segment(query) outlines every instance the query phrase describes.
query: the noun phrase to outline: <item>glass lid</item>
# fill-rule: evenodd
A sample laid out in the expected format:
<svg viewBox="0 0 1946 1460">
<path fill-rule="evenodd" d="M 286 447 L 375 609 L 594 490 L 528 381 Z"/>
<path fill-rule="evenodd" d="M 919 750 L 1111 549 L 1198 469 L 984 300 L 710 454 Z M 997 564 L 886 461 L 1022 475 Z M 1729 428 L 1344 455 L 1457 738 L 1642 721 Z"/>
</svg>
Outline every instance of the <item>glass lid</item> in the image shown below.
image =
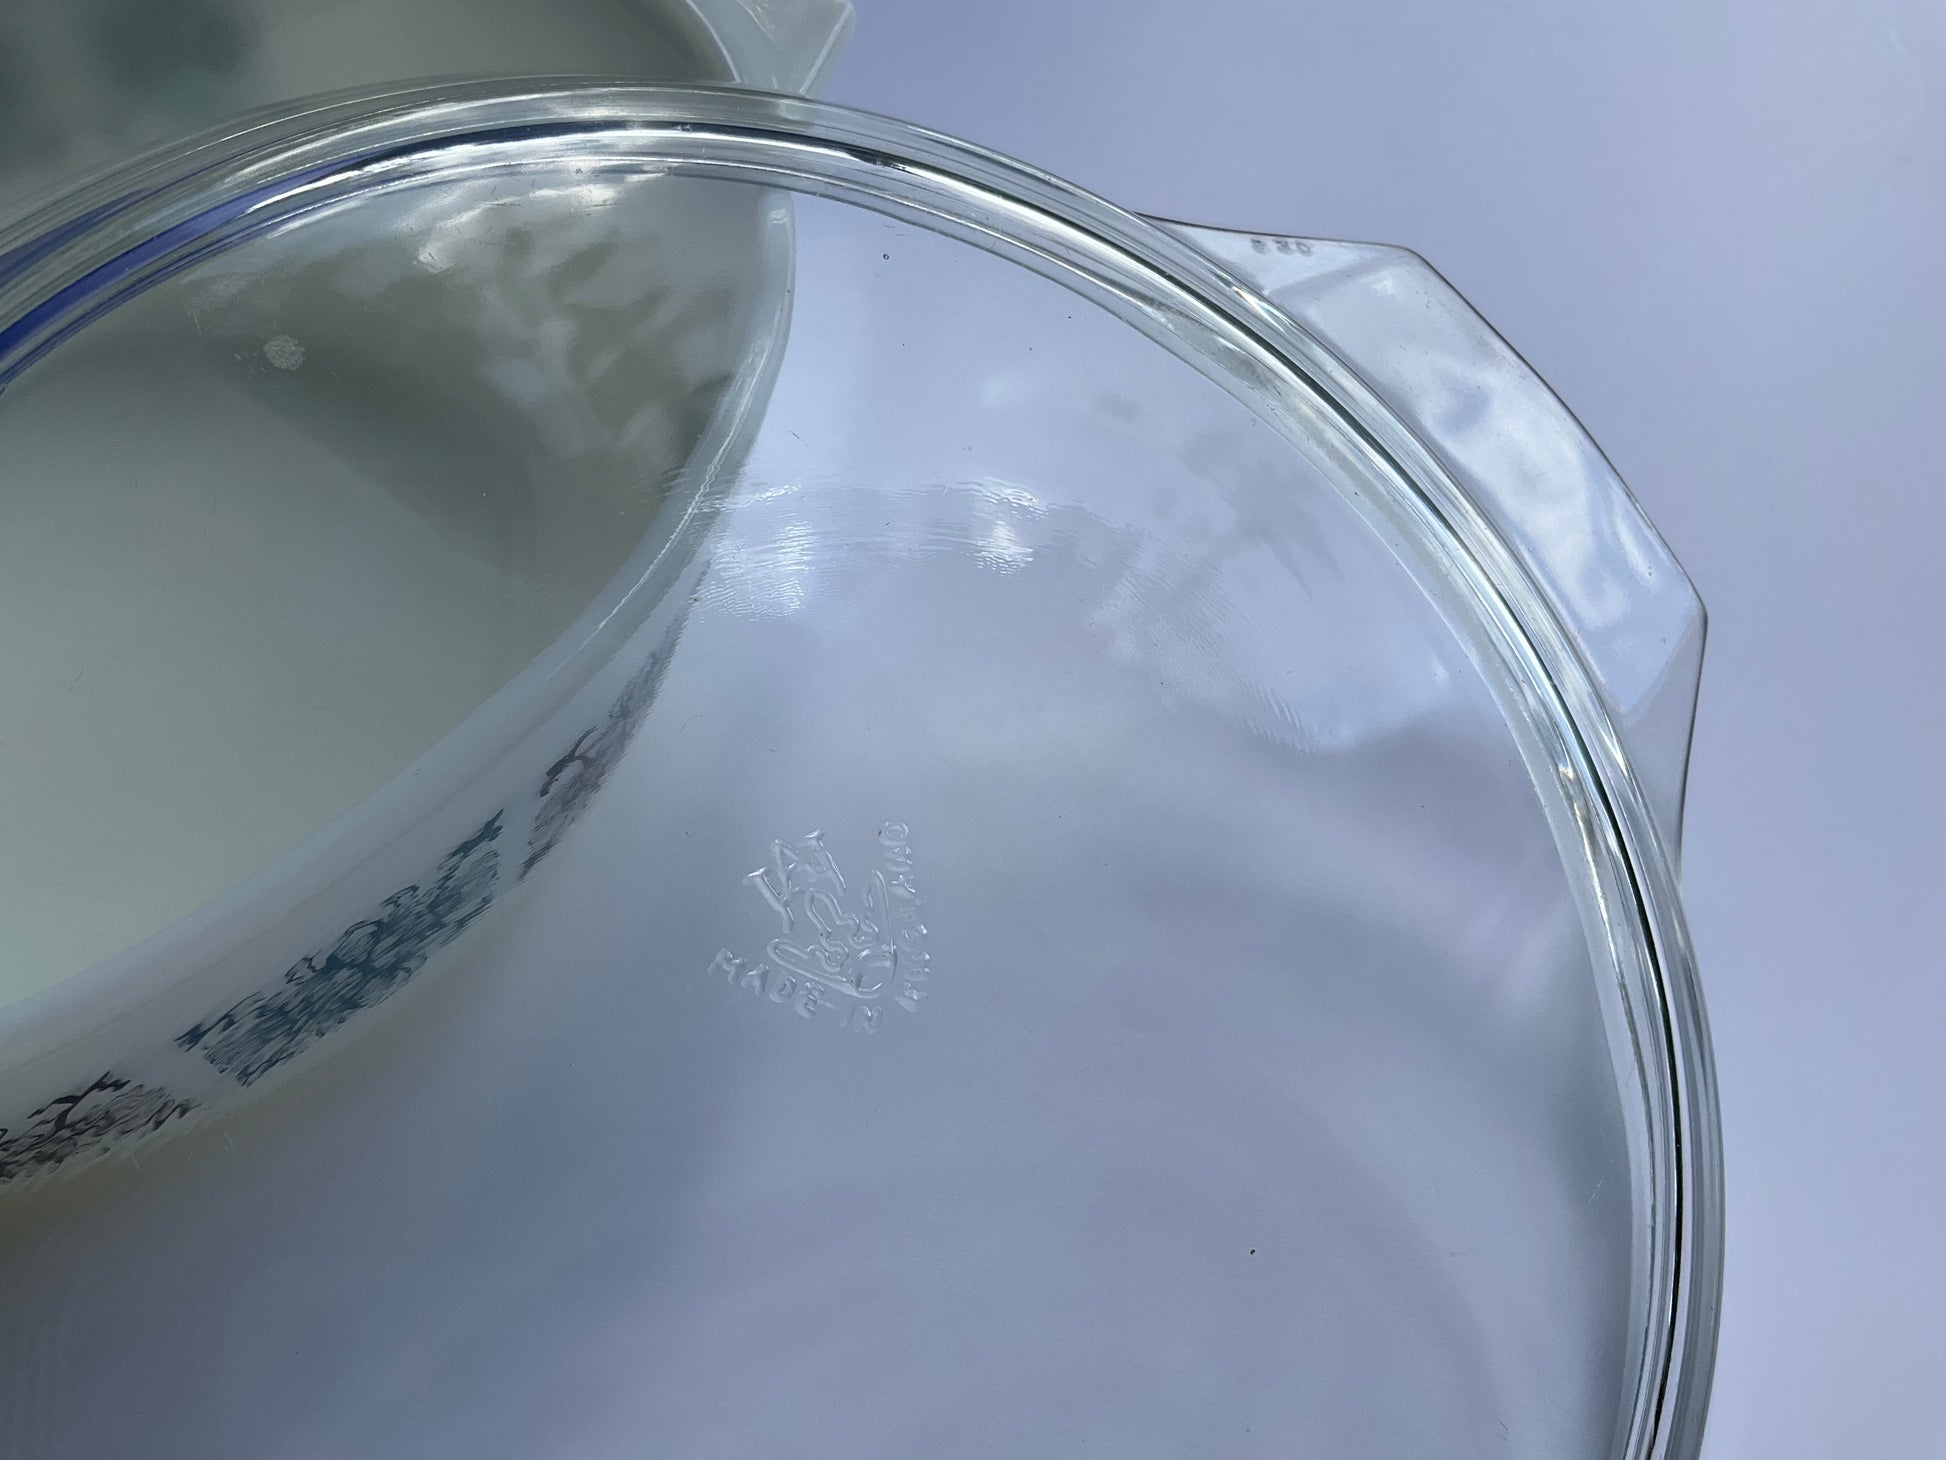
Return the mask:
<svg viewBox="0 0 1946 1460">
<path fill-rule="evenodd" d="M 13 1353 L 0 1398 L 22 1453 L 186 1455 L 1675 1456 L 1695 1451 L 1714 1342 L 1718 1183 L 1706 1037 L 1674 887 L 1672 834 L 1598 653 L 1527 552 L 1364 370 L 1213 248 L 963 143 L 844 109 L 746 92 L 592 86 L 462 88 L 347 101 L 250 125 L 116 175 L 0 235 L 0 1100 L 0 1174 L 31 1175 L 99 1129 L 171 1135 L 124 1161 L 0 1190 L 0 1332 Z M 319 1051 L 384 1006 L 394 1017 L 338 1058 Z"/>
</svg>

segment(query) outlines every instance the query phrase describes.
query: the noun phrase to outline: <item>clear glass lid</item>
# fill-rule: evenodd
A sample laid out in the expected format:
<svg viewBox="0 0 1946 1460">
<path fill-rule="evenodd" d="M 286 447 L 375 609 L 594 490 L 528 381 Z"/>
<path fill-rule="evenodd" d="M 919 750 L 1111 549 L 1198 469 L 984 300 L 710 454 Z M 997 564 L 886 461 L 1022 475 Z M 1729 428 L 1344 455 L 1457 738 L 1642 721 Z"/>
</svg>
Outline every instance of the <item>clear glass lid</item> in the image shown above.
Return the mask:
<svg viewBox="0 0 1946 1460">
<path fill-rule="evenodd" d="M 105 183 L 0 238 L 0 826 L 0 1076 L 10 1019 L 47 1061 L 88 1000 L 171 981 L 218 908 L 254 929 L 315 861 L 354 864 L 494 757 L 609 664 L 617 677 L 499 861 L 503 907 L 377 1036 L 152 1154 L 0 1198 L 0 1334 L 57 1361 L 0 1374 L 0 1414 L 47 1453 L 181 1455 L 1670 1456 L 1694 1453 L 1714 1342 L 1718 1185 L 1706 1038 L 1660 815 L 1600 656 L 1518 542 L 1346 357 L 1209 248 L 1003 159 L 904 125 L 802 101 L 703 89 L 466 89 L 348 103 L 247 129 Z M 225 1070 L 209 1042 L 168 1054 L 213 1081 Z"/>
</svg>

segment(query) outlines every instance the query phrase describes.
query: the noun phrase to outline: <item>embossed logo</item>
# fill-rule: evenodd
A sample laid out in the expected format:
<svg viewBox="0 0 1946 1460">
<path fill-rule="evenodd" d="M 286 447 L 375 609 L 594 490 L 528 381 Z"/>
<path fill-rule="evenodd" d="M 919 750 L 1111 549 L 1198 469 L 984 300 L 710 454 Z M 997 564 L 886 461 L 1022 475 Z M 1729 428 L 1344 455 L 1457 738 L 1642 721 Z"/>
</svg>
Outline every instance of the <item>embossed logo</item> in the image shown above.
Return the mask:
<svg viewBox="0 0 1946 1460">
<path fill-rule="evenodd" d="M 854 891 L 817 830 L 793 842 L 774 841 L 768 862 L 744 879 L 780 926 L 781 934 L 768 942 L 763 958 L 751 963 L 725 948 L 710 963 L 710 977 L 755 997 L 788 1008 L 807 1021 L 822 1018 L 858 1032 L 875 1032 L 888 1008 L 916 1013 L 928 996 L 931 971 L 907 825 L 888 821 L 877 832 L 878 864 Z"/>
</svg>

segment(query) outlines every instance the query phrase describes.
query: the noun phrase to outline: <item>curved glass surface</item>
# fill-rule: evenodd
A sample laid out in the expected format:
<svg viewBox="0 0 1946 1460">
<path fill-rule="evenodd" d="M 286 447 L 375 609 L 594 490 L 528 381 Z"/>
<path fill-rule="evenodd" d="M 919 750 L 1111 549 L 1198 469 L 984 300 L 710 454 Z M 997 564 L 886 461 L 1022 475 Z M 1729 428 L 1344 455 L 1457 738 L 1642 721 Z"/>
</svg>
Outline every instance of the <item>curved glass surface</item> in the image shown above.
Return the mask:
<svg viewBox="0 0 1946 1460">
<path fill-rule="evenodd" d="M 584 380 L 548 345 L 568 315 L 612 328 L 572 240 L 590 216 L 645 230 L 604 200 L 660 188 L 659 218 L 790 216 L 790 316 L 763 411 L 677 531 L 706 565 L 652 694 L 605 743 L 601 796 L 499 929 L 385 1031 L 237 1117 L 143 1158 L 0 1204 L 0 1311 L 11 1342 L 60 1349 L 63 1383 L 1 1378 L 19 1432 L 106 1454 L 142 1435 L 148 1453 L 755 1454 L 1690 1455 L 1698 1438 L 1713 1340 L 1717 1183 L 1707 1047 L 1670 872 L 1619 741 L 1561 623 L 1454 485 L 1274 307 L 1175 237 L 1017 165 L 900 125 L 806 102 L 695 90 L 580 89 L 521 95 L 462 91 L 275 126 L 71 206 L 91 230 L 0 275 L 0 426 L 71 462 L 136 541 L 181 522 L 153 481 L 108 481 L 106 459 L 226 463 L 209 524 L 272 520 L 310 500 L 259 470 L 261 404 L 345 358 L 395 371 L 338 442 L 322 406 L 278 405 L 273 430 L 341 461 L 375 452 L 437 549 L 375 529 L 424 596 L 321 633 L 357 674 L 459 599 L 433 568 L 482 534 L 450 504 L 510 471 L 598 562 L 561 602 L 571 617 L 648 531 L 535 444 Z M 436 267 L 447 235 L 522 265 L 481 294 L 510 326 L 441 347 L 406 307 L 345 312 L 350 279 Z M 183 313 L 239 362 L 207 390 L 99 343 Z M 110 1409 L 84 1399 L 131 1313 L 187 1358 Z M 262 265 L 296 249 L 339 283 L 300 331 L 305 292 Z M 11 523 L 50 521 L 48 470 L 0 485 Z M 516 250 L 492 230 L 551 194 L 569 201 Z M 620 420 L 672 396 L 641 372 L 618 377 Z M 42 544 L 100 563 L 110 535 L 71 525 Z M 486 690 L 561 624 L 498 644 Z M 277 1345 L 294 1302 L 315 1317 L 316 1344 Z M 285 784 L 291 741 L 271 736 L 266 783 Z M 168 700 L 176 686 L 131 679 L 102 691 Z M 451 361 L 474 403 L 442 416 Z M 473 685 L 428 719 L 445 725 L 479 702 Z M 238 546 L 197 539 L 226 573 Z"/>
</svg>

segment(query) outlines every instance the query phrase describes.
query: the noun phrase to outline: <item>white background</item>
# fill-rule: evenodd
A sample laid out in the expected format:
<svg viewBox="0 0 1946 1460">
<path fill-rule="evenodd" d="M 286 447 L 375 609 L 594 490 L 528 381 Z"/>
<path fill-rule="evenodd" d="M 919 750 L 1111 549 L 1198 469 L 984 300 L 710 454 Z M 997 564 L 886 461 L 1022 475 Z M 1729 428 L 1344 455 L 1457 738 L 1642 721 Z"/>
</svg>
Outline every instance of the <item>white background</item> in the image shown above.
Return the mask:
<svg viewBox="0 0 1946 1460">
<path fill-rule="evenodd" d="M 1683 880 L 1706 977 L 1723 1097 L 1729 1188 L 1727 1280 L 1708 1457 L 1946 1457 L 1946 1260 L 1940 1249 L 1946 1114 L 1946 971 L 1941 949 L 1946 678 L 1941 665 L 1946 388 L 1946 7 L 1933 0 L 1651 0 L 1596 6 L 1534 0 L 1325 4 L 1288 1 L 858 0 L 858 27 L 827 94 L 996 146 L 1140 210 L 1233 227 L 1406 243 L 1436 264 L 1555 385 L 1611 454 L 1697 581 L 1713 617 L 1693 771 Z"/>
</svg>

